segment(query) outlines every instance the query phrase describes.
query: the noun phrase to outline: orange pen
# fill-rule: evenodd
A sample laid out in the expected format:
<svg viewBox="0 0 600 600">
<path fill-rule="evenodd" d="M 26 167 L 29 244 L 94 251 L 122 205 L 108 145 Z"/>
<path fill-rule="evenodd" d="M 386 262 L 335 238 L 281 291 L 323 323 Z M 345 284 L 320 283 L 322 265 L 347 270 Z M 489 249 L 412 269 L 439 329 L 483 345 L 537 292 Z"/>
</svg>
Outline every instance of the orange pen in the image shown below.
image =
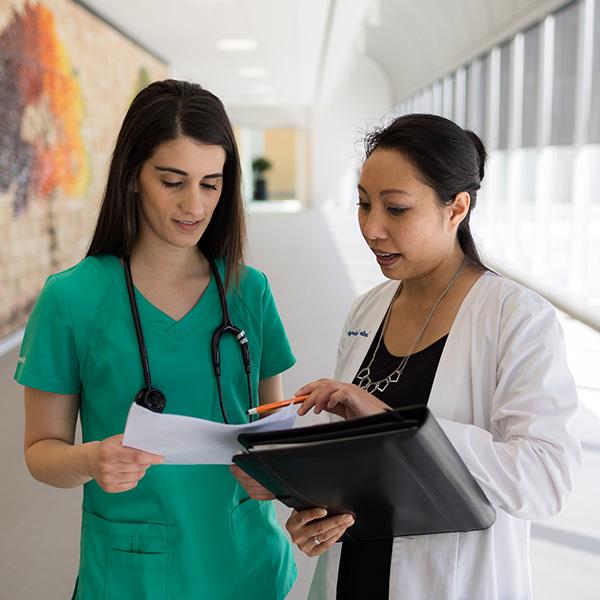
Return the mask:
<svg viewBox="0 0 600 600">
<path fill-rule="evenodd" d="M 291 404 L 300 404 L 310 396 L 308 395 L 303 395 L 277 402 L 261 405 L 247 410 L 248 415 L 262 414 L 268 412 L 287 406 Z"/>
</svg>

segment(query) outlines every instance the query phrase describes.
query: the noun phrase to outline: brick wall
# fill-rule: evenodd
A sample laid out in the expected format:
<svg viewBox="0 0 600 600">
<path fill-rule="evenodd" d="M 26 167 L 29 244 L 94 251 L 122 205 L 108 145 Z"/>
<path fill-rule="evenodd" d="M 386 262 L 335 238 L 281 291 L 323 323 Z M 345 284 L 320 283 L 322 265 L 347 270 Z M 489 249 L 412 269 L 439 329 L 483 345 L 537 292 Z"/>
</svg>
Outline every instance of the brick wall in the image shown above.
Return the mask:
<svg viewBox="0 0 600 600">
<path fill-rule="evenodd" d="M 47 275 L 75 265 L 83 257 L 90 239 L 103 189 L 111 151 L 122 119 L 132 98 L 143 82 L 167 77 L 167 66 L 81 7 L 68 0 L 49 0 L 34 2 L 0 0 L 0 339 L 23 326 Z"/>
</svg>

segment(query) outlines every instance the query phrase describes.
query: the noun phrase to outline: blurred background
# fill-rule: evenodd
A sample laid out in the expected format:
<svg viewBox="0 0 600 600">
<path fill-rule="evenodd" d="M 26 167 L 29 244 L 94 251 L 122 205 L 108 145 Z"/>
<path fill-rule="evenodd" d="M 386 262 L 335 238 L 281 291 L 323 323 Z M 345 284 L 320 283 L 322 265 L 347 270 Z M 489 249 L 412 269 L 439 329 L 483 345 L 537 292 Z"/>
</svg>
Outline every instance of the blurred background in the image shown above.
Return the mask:
<svg viewBox="0 0 600 600">
<path fill-rule="evenodd" d="M 403 113 L 422 112 L 441 114 L 480 134 L 491 156 L 472 225 L 486 263 L 546 296 L 559 308 L 581 401 L 575 424 L 584 450 L 583 470 L 568 508 L 556 519 L 532 525 L 532 555 L 535 597 L 545 600 L 600 599 L 600 517 L 597 509 L 600 487 L 600 189 L 595 180 L 600 164 L 600 0 L 269 0 L 0 0 L 0 400 L 5 413 L 0 425 L 0 583 L 0 599 L 70 598 L 78 560 L 81 490 L 54 490 L 31 480 L 22 459 L 22 390 L 11 380 L 24 325 L 47 276 L 76 264 L 84 255 L 97 214 L 112 147 L 125 111 L 137 91 L 154 80 L 172 77 L 196 81 L 221 97 L 233 122 L 241 156 L 250 232 L 249 263 L 267 272 L 299 362 L 285 377 L 286 394 L 308 380 L 332 374 L 338 335 L 352 299 L 382 279 L 377 264 L 363 246 L 354 215 L 364 132 Z M 289 598 L 305 599 L 314 562 L 298 555 L 301 576 Z"/>
</svg>

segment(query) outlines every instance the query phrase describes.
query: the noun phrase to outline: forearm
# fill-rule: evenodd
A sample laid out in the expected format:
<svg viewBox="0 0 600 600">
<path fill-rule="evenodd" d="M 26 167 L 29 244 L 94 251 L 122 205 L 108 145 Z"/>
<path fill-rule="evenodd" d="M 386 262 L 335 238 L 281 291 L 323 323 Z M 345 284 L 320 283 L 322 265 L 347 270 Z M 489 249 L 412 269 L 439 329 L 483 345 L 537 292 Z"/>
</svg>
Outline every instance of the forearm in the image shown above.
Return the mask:
<svg viewBox="0 0 600 600">
<path fill-rule="evenodd" d="M 98 442 L 92 442 L 74 445 L 58 439 L 45 439 L 32 444 L 25 452 L 26 463 L 32 476 L 37 480 L 49 485 L 61 488 L 73 488 L 92 480 L 90 465 L 91 454 Z"/>
</svg>

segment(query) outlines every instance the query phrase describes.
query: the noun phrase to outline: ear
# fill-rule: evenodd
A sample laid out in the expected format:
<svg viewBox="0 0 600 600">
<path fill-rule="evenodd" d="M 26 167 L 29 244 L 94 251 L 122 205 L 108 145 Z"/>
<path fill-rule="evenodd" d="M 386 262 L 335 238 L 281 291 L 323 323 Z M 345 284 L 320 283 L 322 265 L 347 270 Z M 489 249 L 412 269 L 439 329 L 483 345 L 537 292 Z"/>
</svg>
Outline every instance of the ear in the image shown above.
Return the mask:
<svg viewBox="0 0 600 600">
<path fill-rule="evenodd" d="M 470 207 L 470 194 L 467 192 L 460 192 L 455 197 L 453 203 L 449 207 L 449 223 L 452 228 L 457 228 L 467 215 Z"/>
</svg>

